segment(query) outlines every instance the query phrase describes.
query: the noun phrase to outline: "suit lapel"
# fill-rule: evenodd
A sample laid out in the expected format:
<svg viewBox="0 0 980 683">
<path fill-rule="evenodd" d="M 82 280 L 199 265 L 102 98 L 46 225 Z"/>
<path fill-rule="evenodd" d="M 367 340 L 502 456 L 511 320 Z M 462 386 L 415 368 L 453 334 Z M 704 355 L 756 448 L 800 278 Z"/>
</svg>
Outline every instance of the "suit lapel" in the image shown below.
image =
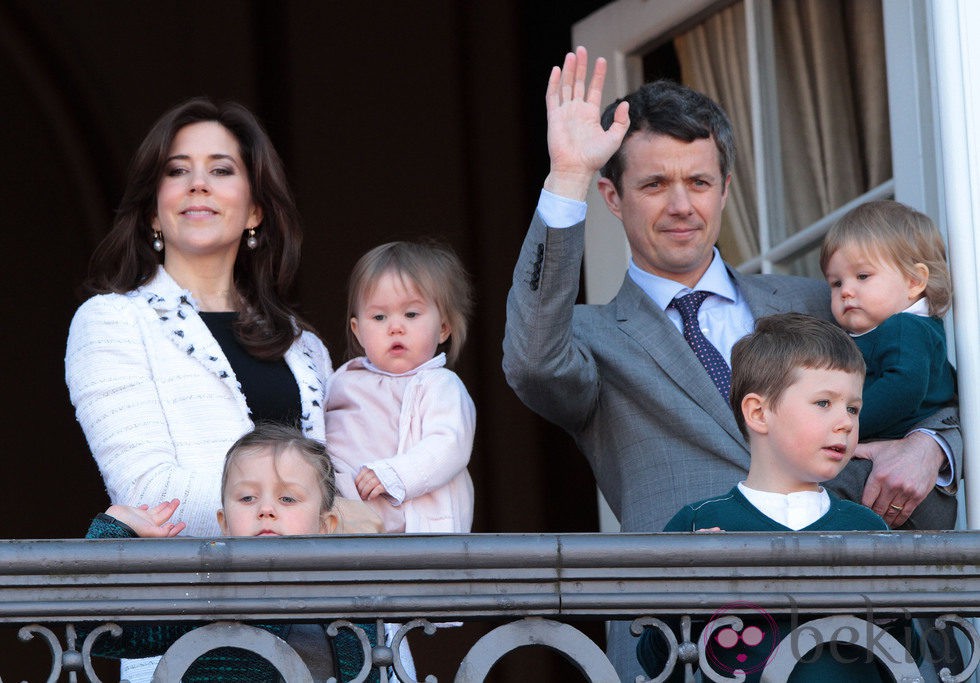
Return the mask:
<svg viewBox="0 0 980 683">
<path fill-rule="evenodd" d="M 627 276 L 614 302 L 617 307 L 617 318 L 621 330 L 644 348 L 657 366 L 673 381 L 680 391 L 686 394 L 737 442 L 744 443 L 728 404 L 723 398 L 681 333 L 663 311 Z M 731 459 L 741 467 L 745 466 L 741 453 L 732 452 Z"/>
</svg>

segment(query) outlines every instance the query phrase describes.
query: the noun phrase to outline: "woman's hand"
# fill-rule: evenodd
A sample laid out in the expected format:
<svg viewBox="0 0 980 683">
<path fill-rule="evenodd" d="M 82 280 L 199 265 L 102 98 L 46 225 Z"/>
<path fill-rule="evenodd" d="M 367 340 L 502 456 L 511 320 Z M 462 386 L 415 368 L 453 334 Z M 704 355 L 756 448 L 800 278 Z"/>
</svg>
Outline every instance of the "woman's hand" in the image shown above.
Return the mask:
<svg viewBox="0 0 980 683">
<path fill-rule="evenodd" d="M 145 504 L 137 507 L 118 505 L 111 506 L 106 510 L 106 514 L 127 525 L 140 537 L 147 538 L 163 538 L 177 536 L 187 525 L 183 522 L 172 523 L 168 521 L 181 503 L 177 498 L 170 501 L 163 502 L 152 508 Z"/>
</svg>

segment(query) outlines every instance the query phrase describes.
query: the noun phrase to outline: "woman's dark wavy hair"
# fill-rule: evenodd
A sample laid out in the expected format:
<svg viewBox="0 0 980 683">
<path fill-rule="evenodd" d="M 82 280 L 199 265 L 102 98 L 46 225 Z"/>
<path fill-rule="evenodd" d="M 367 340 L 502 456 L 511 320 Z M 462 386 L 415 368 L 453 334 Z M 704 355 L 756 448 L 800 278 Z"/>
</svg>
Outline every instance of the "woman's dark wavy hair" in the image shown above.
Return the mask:
<svg viewBox="0 0 980 683">
<path fill-rule="evenodd" d="M 94 251 L 83 288 L 87 295 L 115 292 L 124 293 L 144 284 L 153 277 L 163 260 L 163 254 L 152 250 L 152 221 L 155 215 L 157 192 L 175 136 L 182 128 L 193 123 L 214 121 L 225 127 L 238 141 L 254 202 L 262 210 L 262 223 L 255 229 L 259 245 L 254 249 L 246 249 L 244 231 L 234 268 L 234 283 L 243 303 L 235 331 L 237 338 L 252 356 L 265 360 L 281 358 L 302 329 L 310 329 L 286 301 L 299 266 L 302 235 L 300 220 L 281 160 L 264 129 L 252 113 L 236 102 L 217 103 L 208 98 L 198 97 L 173 107 L 155 123 L 139 147 L 130 165 L 126 188 L 111 229 Z"/>
</svg>

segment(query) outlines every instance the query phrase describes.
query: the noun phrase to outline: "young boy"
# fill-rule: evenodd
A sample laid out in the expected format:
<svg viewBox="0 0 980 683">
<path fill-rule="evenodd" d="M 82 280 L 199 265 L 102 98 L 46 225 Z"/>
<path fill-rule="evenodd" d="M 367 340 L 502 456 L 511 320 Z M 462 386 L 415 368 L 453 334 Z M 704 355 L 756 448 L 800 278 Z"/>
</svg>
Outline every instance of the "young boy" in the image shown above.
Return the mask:
<svg viewBox="0 0 980 683">
<path fill-rule="evenodd" d="M 749 442 L 751 459 L 747 478 L 725 494 L 685 506 L 668 523 L 663 531 L 770 531 L 775 532 L 810 531 L 889 530 L 883 519 L 866 507 L 838 498 L 819 485 L 835 477 L 851 458 L 858 440 L 858 424 L 865 367 L 860 351 L 844 331 L 832 324 L 806 315 L 791 313 L 759 319 L 754 332 L 738 341 L 732 349 L 731 404 L 737 424 Z M 715 670 L 727 677 L 738 668 L 747 674 L 746 681 L 758 681 L 765 663 L 790 626 L 770 619 L 746 620 L 741 635 L 727 628 L 713 634 L 707 648 Z M 795 669 L 789 681 L 883 681 L 865 649 L 835 645 L 836 652 L 847 657 L 832 657 L 828 647 L 815 661 L 800 663 Z M 638 643 L 637 657 L 649 676 L 661 673 L 666 658 L 662 640 L 653 629 L 647 628 Z M 673 680 L 683 679 L 683 667 L 675 667 Z"/>
<path fill-rule="evenodd" d="M 732 349 L 732 373 L 731 404 L 738 426 L 749 443 L 751 459 L 748 476 L 726 494 L 683 507 L 666 526 L 664 531 L 691 531 L 716 527 L 726 531 L 887 530 L 885 522 L 868 508 L 833 496 L 819 485 L 837 476 L 852 456 L 858 440 L 858 416 L 862 403 L 862 389 L 865 367 L 861 353 L 846 333 L 831 323 L 800 314 L 782 314 L 759 319 L 755 332 L 738 341 Z"/>
</svg>

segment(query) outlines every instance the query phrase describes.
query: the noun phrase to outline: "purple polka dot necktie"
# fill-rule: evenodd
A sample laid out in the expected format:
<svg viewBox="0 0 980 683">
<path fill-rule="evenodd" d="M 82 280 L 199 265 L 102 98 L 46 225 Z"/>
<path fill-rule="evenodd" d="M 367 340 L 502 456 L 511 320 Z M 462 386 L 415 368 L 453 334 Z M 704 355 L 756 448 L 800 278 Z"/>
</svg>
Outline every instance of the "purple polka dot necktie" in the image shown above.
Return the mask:
<svg viewBox="0 0 980 683">
<path fill-rule="evenodd" d="M 669 305 L 679 311 L 683 325 L 683 335 L 721 394 L 728 401 L 730 392 L 731 371 L 729 366 L 719 351 L 703 334 L 698 321 L 698 311 L 703 302 L 712 293 L 707 291 L 695 291 L 684 296 L 673 299 Z"/>
</svg>

